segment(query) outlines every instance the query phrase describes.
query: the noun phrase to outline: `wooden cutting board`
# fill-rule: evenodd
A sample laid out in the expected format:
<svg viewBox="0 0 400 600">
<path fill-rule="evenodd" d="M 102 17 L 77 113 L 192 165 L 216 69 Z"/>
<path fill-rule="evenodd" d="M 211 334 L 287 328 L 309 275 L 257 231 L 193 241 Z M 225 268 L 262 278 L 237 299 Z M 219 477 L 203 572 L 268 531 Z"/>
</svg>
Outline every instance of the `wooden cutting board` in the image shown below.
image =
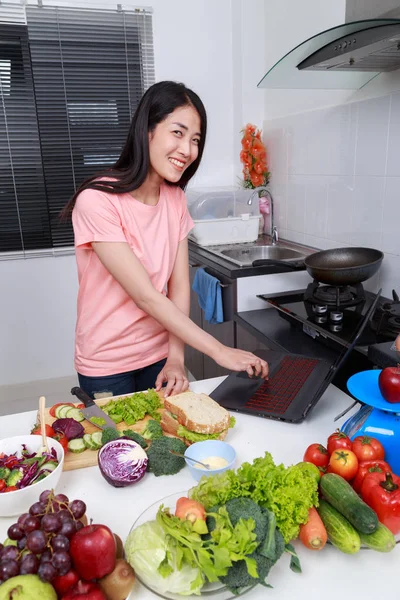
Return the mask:
<svg viewBox="0 0 400 600">
<path fill-rule="evenodd" d="M 77 469 L 94 466 L 98 465 L 98 451 L 86 449 L 83 453 L 74 453 L 68 450 L 65 455 L 63 470 L 65 471 Z M 144 429 L 146 421 L 148 421 L 151 417 L 147 416 L 142 420 L 133 425 L 127 426 L 124 422 L 116 425 L 116 428 L 121 431 L 128 429 L 139 432 L 139 433 Z M 85 419 L 81 423 L 85 430 L 85 433 L 91 433 L 101 430 Z M 50 415 L 49 409 L 45 409 L 45 423 L 51 425 L 56 419 Z M 108 403 L 111 399 L 111 398 L 97 399 L 96 404 L 100 407 Z M 116 400 L 125 397 L 123 396 L 117 396 L 112 398 L 112 400 Z M 163 396 L 161 391 L 159 395 L 161 403 L 163 401 Z M 162 413 L 163 409 L 159 409 L 160 414 Z M 78 402 L 74 405 L 82 404 Z M 127 395 L 131 396 L 132 394 Z"/>
</svg>

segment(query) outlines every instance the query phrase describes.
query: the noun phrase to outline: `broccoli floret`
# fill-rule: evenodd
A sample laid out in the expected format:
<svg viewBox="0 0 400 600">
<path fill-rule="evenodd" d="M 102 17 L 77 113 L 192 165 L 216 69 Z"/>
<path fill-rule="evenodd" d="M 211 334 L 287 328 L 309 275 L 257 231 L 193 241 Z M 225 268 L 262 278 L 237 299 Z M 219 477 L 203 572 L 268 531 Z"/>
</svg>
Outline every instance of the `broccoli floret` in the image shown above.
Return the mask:
<svg viewBox="0 0 400 600">
<path fill-rule="evenodd" d="M 122 433 L 123 436 L 133 440 L 139 444 L 143 449 L 146 449 L 148 445 L 145 439 L 138 433 L 134 431 L 130 430 L 124 430 Z"/>
<path fill-rule="evenodd" d="M 170 453 L 170 450 L 183 454 L 186 449 L 185 445 L 180 439 L 164 436 L 152 441 L 150 448 L 146 451 L 148 458 L 148 465 L 147 470 L 151 472 L 156 476 L 167 475 L 172 475 L 177 473 L 185 466 L 185 462 L 184 458 L 178 457 Z"/>
<path fill-rule="evenodd" d="M 148 440 L 155 440 L 160 438 L 164 436 L 164 434 L 160 423 L 152 419 L 148 420 L 144 429 L 142 432 L 143 437 Z"/>
<path fill-rule="evenodd" d="M 105 444 L 108 442 L 118 439 L 120 436 L 120 432 L 115 429 L 112 427 L 103 428 L 101 440 L 103 446 Z"/>
<path fill-rule="evenodd" d="M 240 519 L 246 520 L 250 518 L 254 519 L 255 525 L 254 531 L 257 537 L 257 541 L 261 543 L 263 542 L 266 534 L 268 523 L 268 517 L 265 511 L 257 504 L 249 498 L 243 497 L 233 498 L 226 502 L 225 506 L 233 526 L 237 524 Z"/>
<path fill-rule="evenodd" d="M 253 578 L 248 572 L 246 562 L 242 560 L 235 562 L 233 566 L 228 569 L 227 575 L 219 578 L 222 583 L 226 585 L 231 592 L 236 595 L 239 595 L 243 589 L 249 586 L 253 586 L 259 583 L 264 584 L 267 577 L 274 563 L 274 561 L 262 556 L 256 552 L 255 552 L 248 556 L 254 559 L 257 565 L 258 578 Z"/>
</svg>

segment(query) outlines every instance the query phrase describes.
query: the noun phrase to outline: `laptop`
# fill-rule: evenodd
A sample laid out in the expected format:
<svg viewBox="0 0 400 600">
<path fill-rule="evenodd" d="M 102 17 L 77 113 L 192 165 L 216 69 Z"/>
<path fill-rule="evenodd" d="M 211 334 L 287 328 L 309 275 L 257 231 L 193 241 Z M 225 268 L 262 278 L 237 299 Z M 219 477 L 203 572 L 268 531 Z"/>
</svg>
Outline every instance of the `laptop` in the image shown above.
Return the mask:
<svg viewBox="0 0 400 600">
<path fill-rule="evenodd" d="M 380 289 L 373 302 L 361 321 L 350 345 L 337 358 L 333 364 L 319 358 L 284 353 L 271 350 L 258 350 L 253 353 L 269 363 L 269 377 L 268 382 L 258 377 L 251 378 L 244 372 L 230 374 L 210 395 L 214 400 L 227 409 L 272 419 L 295 423 L 303 421 L 308 414 L 317 403 L 339 370 L 349 357 L 376 308 L 382 290 Z"/>
</svg>

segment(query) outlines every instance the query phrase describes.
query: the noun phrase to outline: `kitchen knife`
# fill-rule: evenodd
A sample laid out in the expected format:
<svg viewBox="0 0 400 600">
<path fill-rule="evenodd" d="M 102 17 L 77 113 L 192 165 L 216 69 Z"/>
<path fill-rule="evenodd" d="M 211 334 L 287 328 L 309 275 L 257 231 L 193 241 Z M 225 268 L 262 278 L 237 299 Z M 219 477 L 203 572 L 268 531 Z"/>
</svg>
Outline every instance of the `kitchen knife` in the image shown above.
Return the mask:
<svg viewBox="0 0 400 600">
<path fill-rule="evenodd" d="M 112 419 L 103 411 L 98 407 L 90 396 L 79 387 L 73 387 L 71 390 L 71 394 L 76 396 L 80 400 L 85 404 L 85 408 L 81 410 L 87 420 L 97 427 L 103 429 L 107 427 L 111 427 L 116 429 L 116 425 Z M 102 421 L 96 422 L 97 419 L 102 419 Z M 95 416 L 95 422 L 91 419 Z"/>
</svg>

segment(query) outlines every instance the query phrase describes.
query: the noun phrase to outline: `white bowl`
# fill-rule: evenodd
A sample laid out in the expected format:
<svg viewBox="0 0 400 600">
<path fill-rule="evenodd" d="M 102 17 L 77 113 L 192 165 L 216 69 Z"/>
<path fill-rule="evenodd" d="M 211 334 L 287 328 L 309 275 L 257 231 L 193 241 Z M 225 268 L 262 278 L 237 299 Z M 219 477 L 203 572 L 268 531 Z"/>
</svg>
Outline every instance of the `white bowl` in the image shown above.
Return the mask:
<svg viewBox="0 0 400 600">
<path fill-rule="evenodd" d="M 62 472 L 64 460 L 64 450 L 60 443 L 56 440 L 51 438 L 47 438 L 49 449 L 55 448 L 59 465 L 45 478 L 25 488 L 4 493 L 0 493 L 0 517 L 7 517 L 19 515 L 28 511 L 31 505 L 39 500 L 41 492 L 48 489 L 55 489 L 59 481 Z M 11 454 L 17 452 L 17 456 L 20 456 L 23 444 L 25 444 L 29 452 L 37 452 L 42 444 L 42 437 L 39 435 L 22 435 L 0 440 L 0 453 Z"/>
</svg>

